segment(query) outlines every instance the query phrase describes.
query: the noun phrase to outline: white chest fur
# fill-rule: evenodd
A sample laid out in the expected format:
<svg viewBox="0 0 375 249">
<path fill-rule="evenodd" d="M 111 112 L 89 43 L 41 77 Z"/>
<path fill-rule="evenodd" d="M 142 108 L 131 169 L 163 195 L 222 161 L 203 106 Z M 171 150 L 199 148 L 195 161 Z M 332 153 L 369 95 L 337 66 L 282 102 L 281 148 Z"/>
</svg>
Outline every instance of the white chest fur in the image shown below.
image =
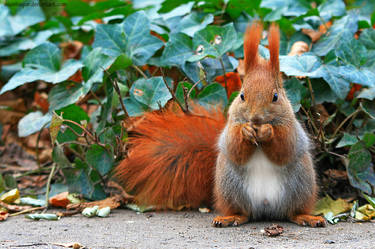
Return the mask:
<svg viewBox="0 0 375 249">
<path fill-rule="evenodd" d="M 270 161 L 267 157 L 262 150 L 258 149 L 254 153 L 250 159 L 246 164 L 246 176 L 245 189 L 253 206 L 274 205 L 278 203 L 282 198 L 284 192 L 283 185 L 284 178 L 281 171 L 282 170 L 282 166 L 277 165 Z"/>
</svg>

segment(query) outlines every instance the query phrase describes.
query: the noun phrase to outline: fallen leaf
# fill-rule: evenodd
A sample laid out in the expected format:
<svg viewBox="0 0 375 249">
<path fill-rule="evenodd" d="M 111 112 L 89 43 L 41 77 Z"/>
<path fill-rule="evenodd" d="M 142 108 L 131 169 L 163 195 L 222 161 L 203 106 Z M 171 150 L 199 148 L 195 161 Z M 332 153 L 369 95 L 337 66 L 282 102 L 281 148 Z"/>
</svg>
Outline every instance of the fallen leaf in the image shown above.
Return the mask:
<svg viewBox="0 0 375 249">
<path fill-rule="evenodd" d="M 313 43 L 317 42 L 321 37 L 324 33 L 320 32 L 322 31 L 318 31 L 311 29 L 306 29 L 304 28 L 300 31 L 306 35 L 310 37 Z"/>
<path fill-rule="evenodd" d="M 354 218 L 361 221 L 368 221 L 374 218 L 375 218 L 375 208 L 373 208 L 370 204 L 366 204 L 360 207 L 356 210 Z"/>
<path fill-rule="evenodd" d="M 37 90 L 34 94 L 34 100 L 32 105 L 37 107 L 41 109 L 43 112 L 44 113 L 48 112 L 49 107 L 48 96 L 45 92 L 39 93 Z"/>
<path fill-rule="evenodd" d="M 70 76 L 68 80 L 73 81 L 77 83 L 81 83 L 83 81 L 82 72 L 83 71 L 79 70 L 76 72 L 71 76 Z"/>
<path fill-rule="evenodd" d="M 40 219 L 49 220 L 58 220 L 61 218 L 55 214 L 47 213 L 42 213 L 44 214 L 40 213 L 42 214 L 29 214 L 25 215 L 26 218 L 34 220 L 42 220 Z"/>
<path fill-rule="evenodd" d="M 265 233 L 263 234 L 270 237 L 280 236 L 279 235 L 283 233 L 283 227 L 277 224 L 274 224 L 270 226 L 263 229 L 265 230 L 261 231 Z"/>
<path fill-rule="evenodd" d="M 44 200 L 36 199 L 29 197 L 22 197 L 24 198 L 20 198 L 20 204 L 27 205 L 35 206 L 39 207 L 46 206 L 46 201 Z"/>
<path fill-rule="evenodd" d="M 8 204 L 13 202 L 20 198 L 19 190 L 17 189 L 13 189 L 7 192 L 2 195 L 1 194 L 0 201 L 1 201 Z"/>
<path fill-rule="evenodd" d="M 288 56 L 294 56 L 298 55 L 298 56 L 303 54 L 304 53 L 309 51 L 309 47 L 307 43 L 302 41 L 297 41 L 292 45 L 290 53 L 289 52 Z"/>
<path fill-rule="evenodd" d="M 91 207 L 87 207 L 82 211 L 82 215 L 83 215 L 89 218 L 92 217 L 96 216 L 98 214 L 99 206 L 95 206 Z"/>
<path fill-rule="evenodd" d="M 207 208 L 199 208 L 199 212 L 202 213 L 207 213 L 211 212 L 211 210 Z"/>
<path fill-rule="evenodd" d="M 70 204 L 70 200 L 68 198 L 69 192 L 63 192 L 54 196 L 49 199 L 49 204 L 55 207 L 61 207 L 66 208 L 67 205 Z"/>
<path fill-rule="evenodd" d="M 73 243 L 51 243 L 52 245 L 61 246 L 66 248 L 70 248 L 77 249 L 83 248 L 83 247 L 80 243 L 76 242 L 71 242 Z"/>
<path fill-rule="evenodd" d="M 60 47 L 62 48 L 63 52 L 63 58 L 64 60 L 71 59 L 79 59 L 80 57 L 80 53 L 83 46 L 83 43 L 79 41 L 70 41 L 68 42 L 64 42 L 60 43 Z"/>
<path fill-rule="evenodd" d="M 133 211 L 142 213 L 155 210 L 155 207 L 153 206 L 140 206 L 136 204 L 127 204 L 126 207 Z"/>
<path fill-rule="evenodd" d="M 329 169 L 325 171 L 324 172 L 325 176 L 326 175 L 330 178 L 336 180 L 346 180 L 348 179 L 347 172 L 345 170 Z"/>
<path fill-rule="evenodd" d="M 97 216 L 100 217 L 104 218 L 109 216 L 111 210 L 110 207 L 105 207 L 100 209 L 99 209 L 97 213 Z"/>
<path fill-rule="evenodd" d="M 0 206 L 1 206 L 5 208 L 9 211 L 13 212 L 17 212 L 25 210 L 32 208 L 31 206 L 23 206 L 7 204 L 7 203 L 0 201 Z"/>
<path fill-rule="evenodd" d="M 324 35 L 332 25 L 332 21 L 331 20 L 325 23 L 320 25 L 319 27 L 319 31 L 323 33 Z"/>
<path fill-rule="evenodd" d="M 0 211 L 0 221 L 4 221 L 9 217 L 9 213 L 6 211 Z"/>
<path fill-rule="evenodd" d="M 321 215 L 321 214 L 325 215 L 330 212 L 332 212 L 332 215 L 335 216 L 342 213 L 349 211 L 352 207 L 352 204 L 348 203 L 344 200 L 340 198 L 336 199 L 338 200 L 334 200 L 329 196 L 327 194 L 327 196 L 321 199 L 316 203 L 315 208 L 313 212 L 313 215 Z"/>
<path fill-rule="evenodd" d="M 115 196 L 107 198 L 103 200 L 91 202 L 82 203 L 74 204 L 70 204 L 65 207 L 69 210 L 74 209 L 82 210 L 87 207 L 89 207 L 98 206 L 99 208 L 110 207 L 111 209 L 115 209 L 120 206 L 123 202 L 124 201 L 123 197 L 119 195 L 115 195 Z"/>
</svg>

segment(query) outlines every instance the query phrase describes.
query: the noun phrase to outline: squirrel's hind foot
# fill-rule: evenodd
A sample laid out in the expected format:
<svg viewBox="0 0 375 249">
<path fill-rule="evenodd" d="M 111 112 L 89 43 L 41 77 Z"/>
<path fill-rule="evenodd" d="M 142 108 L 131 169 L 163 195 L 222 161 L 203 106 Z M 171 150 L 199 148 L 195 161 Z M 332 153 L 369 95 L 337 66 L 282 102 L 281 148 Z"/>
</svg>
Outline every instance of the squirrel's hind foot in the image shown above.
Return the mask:
<svg viewBox="0 0 375 249">
<path fill-rule="evenodd" d="M 238 226 L 248 222 L 249 221 L 249 217 L 242 215 L 233 215 L 231 216 L 218 216 L 214 218 L 212 222 L 212 226 L 217 227 L 223 227 L 234 226 Z"/>
<path fill-rule="evenodd" d="M 301 215 L 297 215 L 291 218 L 290 220 L 295 223 L 302 226 L 319 227 L 324 227 L 326 226 L 326 222 L 324 218 L 320 216 L 315 216 L 304 214 L 299 214 Z"/>
</svg>

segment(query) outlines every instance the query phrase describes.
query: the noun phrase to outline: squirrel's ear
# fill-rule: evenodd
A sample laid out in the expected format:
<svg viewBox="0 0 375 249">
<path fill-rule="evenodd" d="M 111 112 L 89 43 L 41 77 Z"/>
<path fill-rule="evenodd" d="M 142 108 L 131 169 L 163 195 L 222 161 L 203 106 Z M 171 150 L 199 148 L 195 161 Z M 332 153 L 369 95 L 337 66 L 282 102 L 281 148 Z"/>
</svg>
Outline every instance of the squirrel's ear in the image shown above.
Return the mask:
<svg viewBox="0 0 375 249">
<path fill-rule="evenodd" d="M 272 69 L 275 73 L 279 73 L 279 43 L 280 37 L 279 28 L 276 23 L 272 23 L 270 28 L 269 31 L 268 39 L 270 55 L 270 62 L 269 62 Z"/>
<path fill-rule="evenodd" d="M 253 67 L 258 64 L 258 46 L 260 42 L 262 34 L 263 26 L 261 22 L 260 21 L 256 21 L 251 25 L 252 26 L 247 28 L 244 41 L 244 57 L 245 73 L 246 73 Z"/>
</svg>

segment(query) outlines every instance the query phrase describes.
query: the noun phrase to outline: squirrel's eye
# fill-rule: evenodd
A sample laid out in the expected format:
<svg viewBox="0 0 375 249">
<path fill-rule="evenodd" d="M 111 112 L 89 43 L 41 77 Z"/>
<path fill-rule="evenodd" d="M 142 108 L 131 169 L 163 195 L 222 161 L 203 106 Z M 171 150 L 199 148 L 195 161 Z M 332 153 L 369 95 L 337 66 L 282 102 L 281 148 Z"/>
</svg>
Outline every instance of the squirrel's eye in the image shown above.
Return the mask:
<svg viewBox="0 0 375 249">
<path fill-rule="evenodd" d="M 276 93 L 274 93 L 273 97 L 272 102 L 276 102 L 278 99 L 278 94 Z"/>
<path fill-rule="evenodd" d="M 244 94 L 242 92 L 240 95 L 242 101 L 246 100 L 245 99 Z"/>
</svg>

